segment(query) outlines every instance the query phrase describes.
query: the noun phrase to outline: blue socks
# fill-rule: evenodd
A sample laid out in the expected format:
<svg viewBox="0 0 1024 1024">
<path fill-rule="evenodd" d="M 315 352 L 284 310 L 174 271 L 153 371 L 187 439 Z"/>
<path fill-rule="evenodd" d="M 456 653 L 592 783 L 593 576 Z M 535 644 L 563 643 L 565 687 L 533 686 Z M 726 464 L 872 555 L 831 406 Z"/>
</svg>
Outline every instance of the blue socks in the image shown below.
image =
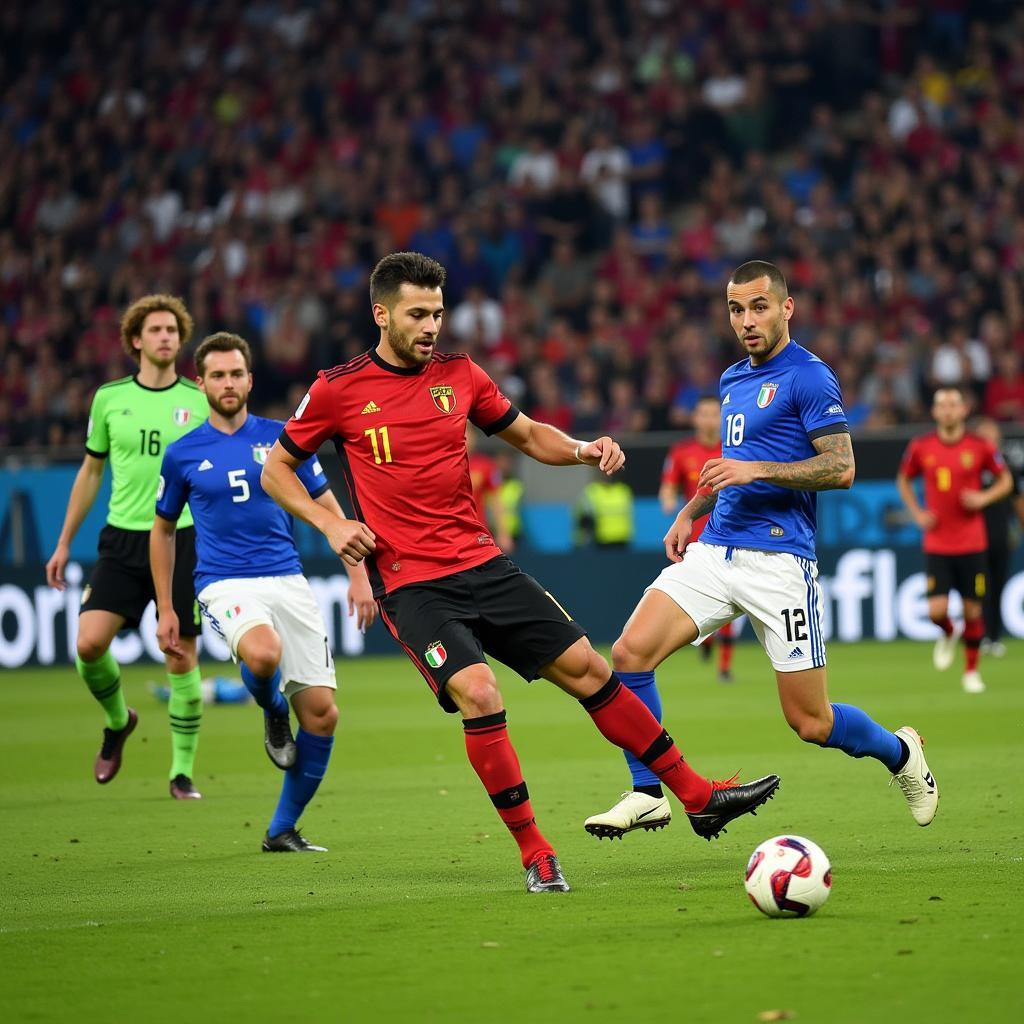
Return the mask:
<svg viewBox="0 0 1024 1024">
<path fill-rule="evenodd" d="M 279 688 L 281 677 L 280 670 L 275 671 L 274 675 L 269 678 L 256 676 L 245 663 L 240 662 L 240 674 L 246 688 L 252 695 L 258 705 L 266 711 L 278 715 L 288 714 L 288 705 Z"/>
<path fill-rule="evenodd" d="M 326 772 L 334 741 L 334 736 L 322 736 L 306 732 L 300 728 L 295 736 L 297 752 L 296 763 L 285 774 L 280 799 L 268 829 L 268 834 L 272 837 L 294 828 L 303 811 L 316 792 Z"/>
<path fill-rule="evenodd" d="M 637 696 L 660 723 L 662 716 L 662 702 L 655 683 L 655 671 L 651 670 L 643 672 L 615 672 L 619 679 L 625 685 Z M 623 751 L 631 773 L 634 787 L 660 787 L 661 779 L 629 751 Z"/>
<path fill-rule="evenodd" d="M 823 746 L 839 749 L 851 756 L 859 758 L 869 756 L 881 761 L 892 773 L 898 771 L 906 761 L 905 745 L 895 734 L 876 723 L 862 710 L 852 705 L 833 703 L 832 707 L 834 714 L 833 729 Z"/>
</svg>

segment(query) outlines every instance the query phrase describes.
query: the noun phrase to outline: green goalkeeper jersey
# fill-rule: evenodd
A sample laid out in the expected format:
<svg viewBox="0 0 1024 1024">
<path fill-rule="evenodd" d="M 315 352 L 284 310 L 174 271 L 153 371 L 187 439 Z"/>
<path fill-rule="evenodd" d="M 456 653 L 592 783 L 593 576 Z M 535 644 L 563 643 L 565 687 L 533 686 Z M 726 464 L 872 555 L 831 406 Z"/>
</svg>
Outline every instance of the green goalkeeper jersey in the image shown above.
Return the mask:
<svg viewBox="0 0 1024 1024">
<path fill-rule="evenodd" d="M 111 526 L 127 530 L 148 531 L 152 528 L 162 456 L 167 446 L 206 420 L 208 416 L 208 401 L 196 384 L 181 377 L 165 388 L 155 389 L 141 385 L 133 375 L 98 387 L 93 400 L 87 430 L 86 451 L 95 457 L 111 459 L 112 491 L 107 520 Z M 191 526 L 193 521 L 187 505 L 177 523 L 179 528 Z"/>
</svg>

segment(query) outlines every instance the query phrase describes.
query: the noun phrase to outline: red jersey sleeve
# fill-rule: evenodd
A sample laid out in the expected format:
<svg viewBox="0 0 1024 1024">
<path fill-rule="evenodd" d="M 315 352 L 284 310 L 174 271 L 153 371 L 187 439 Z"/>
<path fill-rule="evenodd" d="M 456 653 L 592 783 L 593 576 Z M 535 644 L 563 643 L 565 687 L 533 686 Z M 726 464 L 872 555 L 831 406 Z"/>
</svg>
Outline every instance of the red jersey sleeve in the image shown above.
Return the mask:
<svg viewBox="0 0 1024 1024">
<path fill-rule="evenodd" d="M 469 419 L 489 437 L 509 427 L 519 414 L 519 410 L 502 394 L 495 383 L 484 370 L 473 361 L 469 360 L 473 397 L 472 405 L 469 411 Z"/>
<path fill-rule="evenodd" d="M 304 459 L 311 457 L 320 447 L 322 443 L 335 435 L 338 431 L 334 416 L 335 406 L 324 372 L 321 371 L 285 426 L 279 439 L 283 447 L 295 458 Z"/>
<path fill-rule="evenodd" d="M 909 478 L 913 478 L 919 475 L 921 471 L 921 466 L 919 452 L 919 448 L 917 440 L 912 440 L 906 450 L 900 463 L 899 472 Z"/>
</svg>

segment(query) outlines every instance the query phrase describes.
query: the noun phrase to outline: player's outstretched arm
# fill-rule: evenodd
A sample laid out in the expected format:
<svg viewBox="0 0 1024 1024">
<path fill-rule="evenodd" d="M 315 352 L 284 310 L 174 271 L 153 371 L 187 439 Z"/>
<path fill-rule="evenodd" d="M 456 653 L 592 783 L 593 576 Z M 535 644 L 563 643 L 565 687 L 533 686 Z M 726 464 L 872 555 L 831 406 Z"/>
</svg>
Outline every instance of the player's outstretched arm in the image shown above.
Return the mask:
<svg viewBox="0 0 1024 1024">
<path fill-rule="evenodd" d="M 70 556 L 70 544 L 95 501 L 101 485 L 104 470 L 105 460 L 87 453 L 77 473 L 69 498 L 64 522 L 54 551 L 46 565 L 46 576 L 48 585 L 61 591 L 65 589 L 64 571 Z"/>
<path fill-rule="evenodd" d="M 532 420 L 521 412 L 510 426 L 497 434 L 506 442 L 542 464 L 557 466 L 575 465 L 581 463 L 595 467 L 610 476 L 622 468 L 625 462 L 625 455 L 618 444 L 611 437 L 603 436 L 592 442 L 577 441 L 552 425 Z"/>
<path fill-rule="evenodd" d="M 700 486 L 710 487 L 715 492 L 729 486 L 741 486 L 758 480 L 789 488 L 806 491 L 819 491 L 835 489 L 849 489 L 855 480 L 855 463 L 851 437 L 846 431 L 814 438 L 811 442 L 818 454 L 808 459 L 790 463 L 743 461 L 723 458 L 711 459 L 704 465 L 699 482 Z"/>
<path fill-rule="evenodd" d="M 348 614 L 357 616 L 357 627 L 364 632 L 374 623 L 377 613 L 377 606 L 373 596 L 372 590 L 364 563 L 350 565 L 345 561 L 344 566 L 349 579 L 348 600 Z M 317 503 L 323 506 L 339 518 L 344 519 L 344 513 L 332 491 L 328 490 L 315 499 Z"/>
<path fill-rule="evenodd" d="M 324 535 L 334 552 L 349 565 L 355 565 L 374 550 L 375 540 L 373 532 L 361 522 L 345 519 L 312 498 L 296 474 L 300 461 L 287 452 L 278 440 L 268 454 L 261 476 L 261 483 L 266 493 L 286 511 L 317 529 Z"/>
<path fill-rule="evenodd" d="M 173 605 L 172 584 L 175 562 L 176 523 L 157 514 L 150 532 L 149 544 L 150 566 L 155 592 L 158 619 L 157 638 L 160 649 L 166 654 L 183 658 L 184 652 L 180 645 L 179 621 Z"/>
</svg>

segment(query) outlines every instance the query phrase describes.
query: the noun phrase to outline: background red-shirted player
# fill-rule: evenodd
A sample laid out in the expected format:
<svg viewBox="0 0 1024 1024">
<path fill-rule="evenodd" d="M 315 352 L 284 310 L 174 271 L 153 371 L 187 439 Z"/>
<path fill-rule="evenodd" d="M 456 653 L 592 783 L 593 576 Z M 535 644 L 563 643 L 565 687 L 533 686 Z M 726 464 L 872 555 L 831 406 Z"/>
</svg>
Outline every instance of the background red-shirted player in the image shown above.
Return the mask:
<svg viewBox="0 0 1024 1024">
<path fill-rule="evenodd" d="M 693 417 L 694 437 L 679 442 L 670 449 L 663 467 L 659 492 L 659 499 L 663 512 L 674 517 L 681 506 L 691 499 L 697 491 L 699 477 L 704 465 L 709 459 L 721 457 L 721 408 L 718 396 L 708 395 L 700 398 L 695 405 Z M 743 624 L 738 620 L 722 627 L 713 638 L 707 639 L 699 648 L 705 660 L 711 657 L 716 638 L 718 642 L 718 677 L 720 682 L 730 682 L 732 678 L 731 666 L 734 640 Z M 690 536 L 690 542 L 697 540 L 710 517 L 709 513 L 694 521 Z"/>
<path fill-rule="evenodd" d="M 578 699 L 604 737 L 642 760 L 683 803 L 694 831 L 710 840 L 733 818 L 751 812 L 772 796 L 780 781 L 775 775 L 746 784 L 716 783 L 695 773 L 657 719 L 590 645 L 585 632 L 546 589 L 502 554 L 477 513 L 470 486 L 465 437 L 466 420 L 543 464 L 555 466 L 591 465 L 611 475 L 625 464 L 619 445 L 607 436 L 583 442 L 522 414 L 468 355 L 436 352 L 443 314 L 444 267 L 418 252 L 384 256 L 370 277 L 370 298 L 380 341 L 368 353 L 319 374 L 266 459 L 262 477 L 265 490 L 286 509 L 321 531 L 337 554 L 353 565 L 364 559 L 384 623 L 424 677 L 443 709 L 462 714 L 467 756 L 519 849 L 530 893 L 569 891 L 553 847 L 538 828 L 520 764 L 508 734 L 503 699 L 486 654 L 499 659 L 529 681 L 542 676 Z M 336 444 L 356 521 L 325 514 L 296 477 L 296 468 L 329 439 Z"/>
<path fill-rule="evenodd" d="M 467 422 L 466 445 L 473 498 L 480 518 L 491 530 L 498 546 L 503 551 L 508 552 L 514 549 L 514 541 L 507 527 L 505 510 L 502 502 L 501 489 L 503 479 L 497 460 L 490 455 L 477 449 L 477 435 L 475 429 Z"/>
<path fill-rule="evenodd" d="M 945 670 L 952 664 L 958 639 L 962 631 L 965 647 L 965 670 L 961 683 L 967 693 L 981 693 L 985 688 L 978 669 L 980 644 L 984 634 L 983 605 L 987 582 L 987 536 L 983 509 L 1009 494 L 1013 480 L 998 451 L 990 443 L 964 429 L 968 410 L 962 391 L 954 386 L 936 390 L 931 411 L 938 430 L 910 441 L 896 478 L 901 497 L 922 532 L 926 564 L 929 617 L 943 630 L 932 655 L 936 669 Z M 953 625 L 948 613 L 949 590 L 958 590 L 963 602 L 964 624 L 962 629 Z M 911 481 L 920 475 L 924 481 L 924 505 L 920 503 Z M 989 487 L 982 488 L 982 472 L 988 470 L 995 479 Z"/>
</svg>

